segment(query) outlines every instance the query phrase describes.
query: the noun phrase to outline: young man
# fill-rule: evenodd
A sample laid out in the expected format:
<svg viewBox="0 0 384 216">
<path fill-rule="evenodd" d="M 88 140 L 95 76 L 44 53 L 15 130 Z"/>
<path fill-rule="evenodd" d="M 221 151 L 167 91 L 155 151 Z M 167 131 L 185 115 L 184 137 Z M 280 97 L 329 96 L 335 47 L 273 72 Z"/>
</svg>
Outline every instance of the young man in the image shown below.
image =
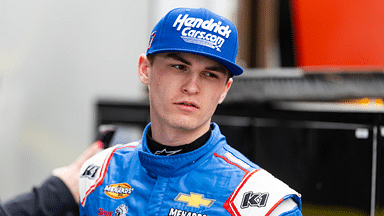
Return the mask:
<svg viewBox="0 0 384 216">
<path fill-rule="evenodd" d="M 232 76 L 240 75 L 243 71 L 235 62 L 238 46 L 236 28 L 230 21 L 205 9 L 196 9 L 178 8 L 169 12 L 155 27 L 151 35 L 146 55 L 141 55 L 139 59 L 138 75 L 142 83 L 148 86 L 149 91 L 151 123 L 145 128 L 142 140 L 125 145 L 112 147 L 100 153 L 85 163 L 82 168 L 79 182 L 80 190 L 80 215 L 167 215 L 171 216 L 254 215 L 300 215 L 301 202 L 299 194 L 242 155 L 228 145 L 217 124 L 210 122 L 216 108 L 224 99 L 233 81 Z"/>
</svg>

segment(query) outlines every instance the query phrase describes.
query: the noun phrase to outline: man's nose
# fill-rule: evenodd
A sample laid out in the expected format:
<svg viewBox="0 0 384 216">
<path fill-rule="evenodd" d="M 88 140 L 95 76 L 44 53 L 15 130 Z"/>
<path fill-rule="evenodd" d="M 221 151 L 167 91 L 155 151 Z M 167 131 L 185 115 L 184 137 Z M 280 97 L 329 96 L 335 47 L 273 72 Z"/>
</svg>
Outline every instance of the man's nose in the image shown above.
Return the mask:
<svg viewBox="0 0 384 216">
<path fill-rule="evenodd" d="M 200 90 L 198 83 L 199 80 L 197 75 L 189 75 L 188 77 L 187 75 L 184 85 L 182 87 L 182 91 L 185 93 L 191 94 L 195 94 L 199 92 Z"/>
</svg>

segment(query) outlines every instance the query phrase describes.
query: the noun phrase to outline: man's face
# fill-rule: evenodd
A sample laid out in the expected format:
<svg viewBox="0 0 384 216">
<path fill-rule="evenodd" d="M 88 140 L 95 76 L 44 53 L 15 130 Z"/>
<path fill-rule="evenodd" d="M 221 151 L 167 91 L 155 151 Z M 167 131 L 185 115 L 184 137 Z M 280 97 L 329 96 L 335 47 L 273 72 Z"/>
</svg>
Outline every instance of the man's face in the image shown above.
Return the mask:
<svg viewBox="0 0 384 216">
<path fill-rule="evenodd" d="M 232 78 L 229 79 L 229 72 L 224 66 L 217 62 L 208 58 L 195 54 L 174 52 L 176 53 L 165 53 L 157 54 L 151 66 L 144 55 L 147 66 L 145 70 L 147 77 L 139 76 L 142 82 L 149 86 L 149 92 L 151 108 L 151 118 L 152 126 L 166 127 L 164 129 L 170 128 L 186 130 L 195 130 L 204 127 L 209 128 L 210 120 L 218 104 L 223 101 L 232 83 Z M 145 61 L 140 59 L 139 66 L 140 71 L 140 62 Z"/>
</svg>

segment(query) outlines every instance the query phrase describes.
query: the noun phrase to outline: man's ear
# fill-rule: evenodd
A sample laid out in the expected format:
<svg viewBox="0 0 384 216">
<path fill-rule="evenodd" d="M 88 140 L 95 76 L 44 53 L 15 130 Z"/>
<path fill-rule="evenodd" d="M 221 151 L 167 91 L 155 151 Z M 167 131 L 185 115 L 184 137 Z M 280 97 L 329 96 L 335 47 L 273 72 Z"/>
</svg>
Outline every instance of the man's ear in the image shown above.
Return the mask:
<svg viewBox="0 0 384 216">
<path fill-rule="evenodd" d="M 138 67 L 138 75 L 140 80 L 143 84 L 148 85 L 149 83 L 149 76 L 150 62 L 145 54 L 141 54 L 139 58 Z"/>
<path fill-rule="evenodd" d="M 224 100 L 227 94 L 227 93 L 229 90 L 233 82 L 233 79 L 231 78 L 229 78 L 228 82 L 227 82 L 224 90 L 221 96 L 220 97 L 219 104 L 221 104 Z"/>
</svg>

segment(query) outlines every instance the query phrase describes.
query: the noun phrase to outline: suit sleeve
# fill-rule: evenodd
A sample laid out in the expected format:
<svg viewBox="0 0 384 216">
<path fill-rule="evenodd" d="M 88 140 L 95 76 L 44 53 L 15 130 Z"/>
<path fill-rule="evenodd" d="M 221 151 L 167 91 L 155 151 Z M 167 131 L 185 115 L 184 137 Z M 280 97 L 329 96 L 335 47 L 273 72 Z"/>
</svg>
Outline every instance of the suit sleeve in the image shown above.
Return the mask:
<svg viewBox="0 0 384 216">
<path fill-rule="evenodd" d="M 52 176 L 45 181 L 39 186 L 33 188 L 31 192 L 20 195 L 6 202 L 3 206 L 4 210 L 10 215 L 75 215 L 79 215 L 79 208 L 77 203 L 73 197 L 70 191 L 62 180 L 58 177 Z"/>
<path fill-rule="evenodd" d="M 80 215 L 82 216 L 87 215 L 91 215 L 86 211 L 89 207 L 86 203 L 89 195 L 93 193 L 95 189 L 103 183 L 105 174 L 106 174 L 109 164 L 109 162 L 115 151 L 120 145 L 115 146 L 107 149 L 100 152 L 89 159 L 83 164 L 80 170 L 79 183 L 79 205 Z"/>
<path fill-rule="evenodd" d="M 281 216 L 292 216 L 301 215 L 301 195 L 287 185 L 261 168 L 260 170 L 255 170 L 247 174 L 240 183 L 225 203 L 223 207 L 233 216 L 258 215 Z"/>
</svg>

